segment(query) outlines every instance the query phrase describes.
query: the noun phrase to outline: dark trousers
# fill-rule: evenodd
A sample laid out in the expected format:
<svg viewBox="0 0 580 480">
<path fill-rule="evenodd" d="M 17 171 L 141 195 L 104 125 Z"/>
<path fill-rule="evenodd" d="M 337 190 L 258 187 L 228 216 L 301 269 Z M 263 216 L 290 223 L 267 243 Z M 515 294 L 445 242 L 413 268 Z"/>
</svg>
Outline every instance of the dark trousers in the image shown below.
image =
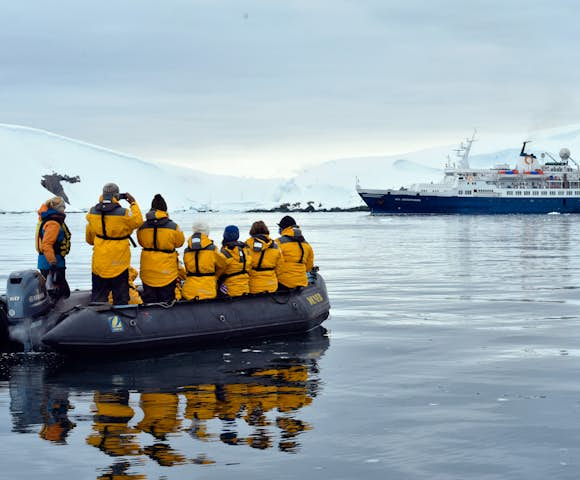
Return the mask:
<svg viewBox="0 0 580 480">
<path fill-rule="evenodd" d="M 110 278 L 103 278 L 93 273 L 92 276 L 92 289 L 91 302 L 108 302 L 108 296 L 111 291 L 112 293 L 114 305 L 127 305 L 129 302 L 129 296 L 128 269 L 116 277 Z"/>
<path fill-rule="evenodd" d="M 70 295 L 70 288 L 66 279 L 66 267 L 57 268 L 57 269 L 53 271 L 53 281 L 54 289 L 49 292 L 50 296 L 56 301 L 60 298 L 68 298 Z M 47 279 L 49 274 L 51 273 L 51 270 L 40 270 L 42 275 Z"/>
<path fill-rule="evenodd" d="M 165 286 L 161 287 L 155 287 L 149 286 L 143 283 L 143 293 L 142 298 L 144 303 L 159 303 L 164 302 L 169 303 L 175 300 L 175 294 L 176 280 L 175 280 Z"/>
</svg>

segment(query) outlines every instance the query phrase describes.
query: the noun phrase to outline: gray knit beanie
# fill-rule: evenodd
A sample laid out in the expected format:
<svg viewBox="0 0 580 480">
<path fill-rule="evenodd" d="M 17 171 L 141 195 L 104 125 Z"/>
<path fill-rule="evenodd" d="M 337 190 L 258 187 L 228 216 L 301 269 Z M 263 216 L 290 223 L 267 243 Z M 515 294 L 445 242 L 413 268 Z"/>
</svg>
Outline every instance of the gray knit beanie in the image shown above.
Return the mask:
<svg viewBox="0 0 580 480">
<path fill-rule="evenodd" d="M 118 185 L 114 183 L 108 183 L 103 186 L 103 194 L 118 195 L 120 191 Z"/>
</svg>

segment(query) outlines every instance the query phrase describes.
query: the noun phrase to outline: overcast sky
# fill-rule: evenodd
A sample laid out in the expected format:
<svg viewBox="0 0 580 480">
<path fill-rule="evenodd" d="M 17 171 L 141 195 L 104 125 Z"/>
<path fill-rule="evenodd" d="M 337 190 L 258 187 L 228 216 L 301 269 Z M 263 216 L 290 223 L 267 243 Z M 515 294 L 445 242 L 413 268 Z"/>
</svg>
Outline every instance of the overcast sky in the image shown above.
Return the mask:
<svg viewBox="0 0 580 480">
<path fill-rule="evenodd" d="M 288 175 L 304 166 L 342 157 L 395 153 L 456 142 L 477 127 L 481 135 L 580 123 L 580 8 L 575 1 L 457 0 L 306 0 L 302 1 L 214 0 L 49 0 L 0 0 L 0 122 L 40 128 L 142 157 L 150 161 L 170 161 L 213 172 L 265 176 Z"/>
</svg>

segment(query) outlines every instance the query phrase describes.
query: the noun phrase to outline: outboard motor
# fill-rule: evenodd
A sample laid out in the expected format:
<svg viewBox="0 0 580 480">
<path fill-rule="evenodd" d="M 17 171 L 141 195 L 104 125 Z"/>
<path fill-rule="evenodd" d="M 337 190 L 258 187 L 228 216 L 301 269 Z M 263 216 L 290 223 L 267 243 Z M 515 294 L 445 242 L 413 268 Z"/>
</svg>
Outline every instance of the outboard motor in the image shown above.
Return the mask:
<svg viewBox="0 0 580 480">
<path fill-rule="evenodd" d="M 0 342 L 5 342 L 8 338 L 8 326 L 7 307 L 5 301 L 5 299 L 2 295 L 0 298 Z"/>
<path fill-rule="evenodd" d="M 11 326 L 20 323 L 23 319 L 36 317 L 45 313 L 52 307 L 52 302 L 46 288 L 46 282 L 44 278 L 38 270 L 26 270 L 24 271 L 14 272 L 10 275 L 7 283 L 6 296 L 8 312 L 8 321 Z"/>
</svg>

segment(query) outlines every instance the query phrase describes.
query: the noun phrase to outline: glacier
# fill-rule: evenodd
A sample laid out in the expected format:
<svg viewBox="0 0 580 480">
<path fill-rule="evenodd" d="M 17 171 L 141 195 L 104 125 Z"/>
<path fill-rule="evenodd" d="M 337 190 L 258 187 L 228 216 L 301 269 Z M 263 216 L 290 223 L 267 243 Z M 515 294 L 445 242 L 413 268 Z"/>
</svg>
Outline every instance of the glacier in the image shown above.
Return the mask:
<svg viewBox="0 0 580 480">
<path fill-rule="evenodd" d="M 161 193 L 166 199 L 171 210 L 197 210 L 244 211 L 255 208 L 272 208 L 284 203 L 300 203 L 304 208 L 309 201 L 323 208 L 359 206 L 363 204 L 355 190 L 355 181 L 368 188 L 396 188 L 414 183 L 440 180 L 443 166 L 455 145 L 444 145 L 404 154 L 336 159 L 308 168 L 292 178 L 277 178 L 263 179 L 212 174 L 186 167 L 151 161 L 38 129 L 0 123 L 0 153 L 4 170 L 3 194 L 0 198 L 0 213 L 35 211 L 42 202 L 52 195 L 40 185 L 41 176 L 54 173 L 80 177 L 80 183 L 62 183 L 70 202 L 69 211 L 84 211 L 97 202 L 102 186 L 108 182 L 116 182 L 122 190 L 132 193 L 143 208 L 147 207 L 154 194 Z M 536 152 L 549 151 L 556 155 L 561 147 L 570 147 L 573 157 L 580 149 L 580 125 L 573 125 L 524 134 L 518 133 L 484 137 L 475 145 L 471 158 L 472 165 L 481 168 L 490 167 L 498 163 L 511 162 L 517 157 L 522 140 L 534 139 L 527 150 Z"/>
</svg>

